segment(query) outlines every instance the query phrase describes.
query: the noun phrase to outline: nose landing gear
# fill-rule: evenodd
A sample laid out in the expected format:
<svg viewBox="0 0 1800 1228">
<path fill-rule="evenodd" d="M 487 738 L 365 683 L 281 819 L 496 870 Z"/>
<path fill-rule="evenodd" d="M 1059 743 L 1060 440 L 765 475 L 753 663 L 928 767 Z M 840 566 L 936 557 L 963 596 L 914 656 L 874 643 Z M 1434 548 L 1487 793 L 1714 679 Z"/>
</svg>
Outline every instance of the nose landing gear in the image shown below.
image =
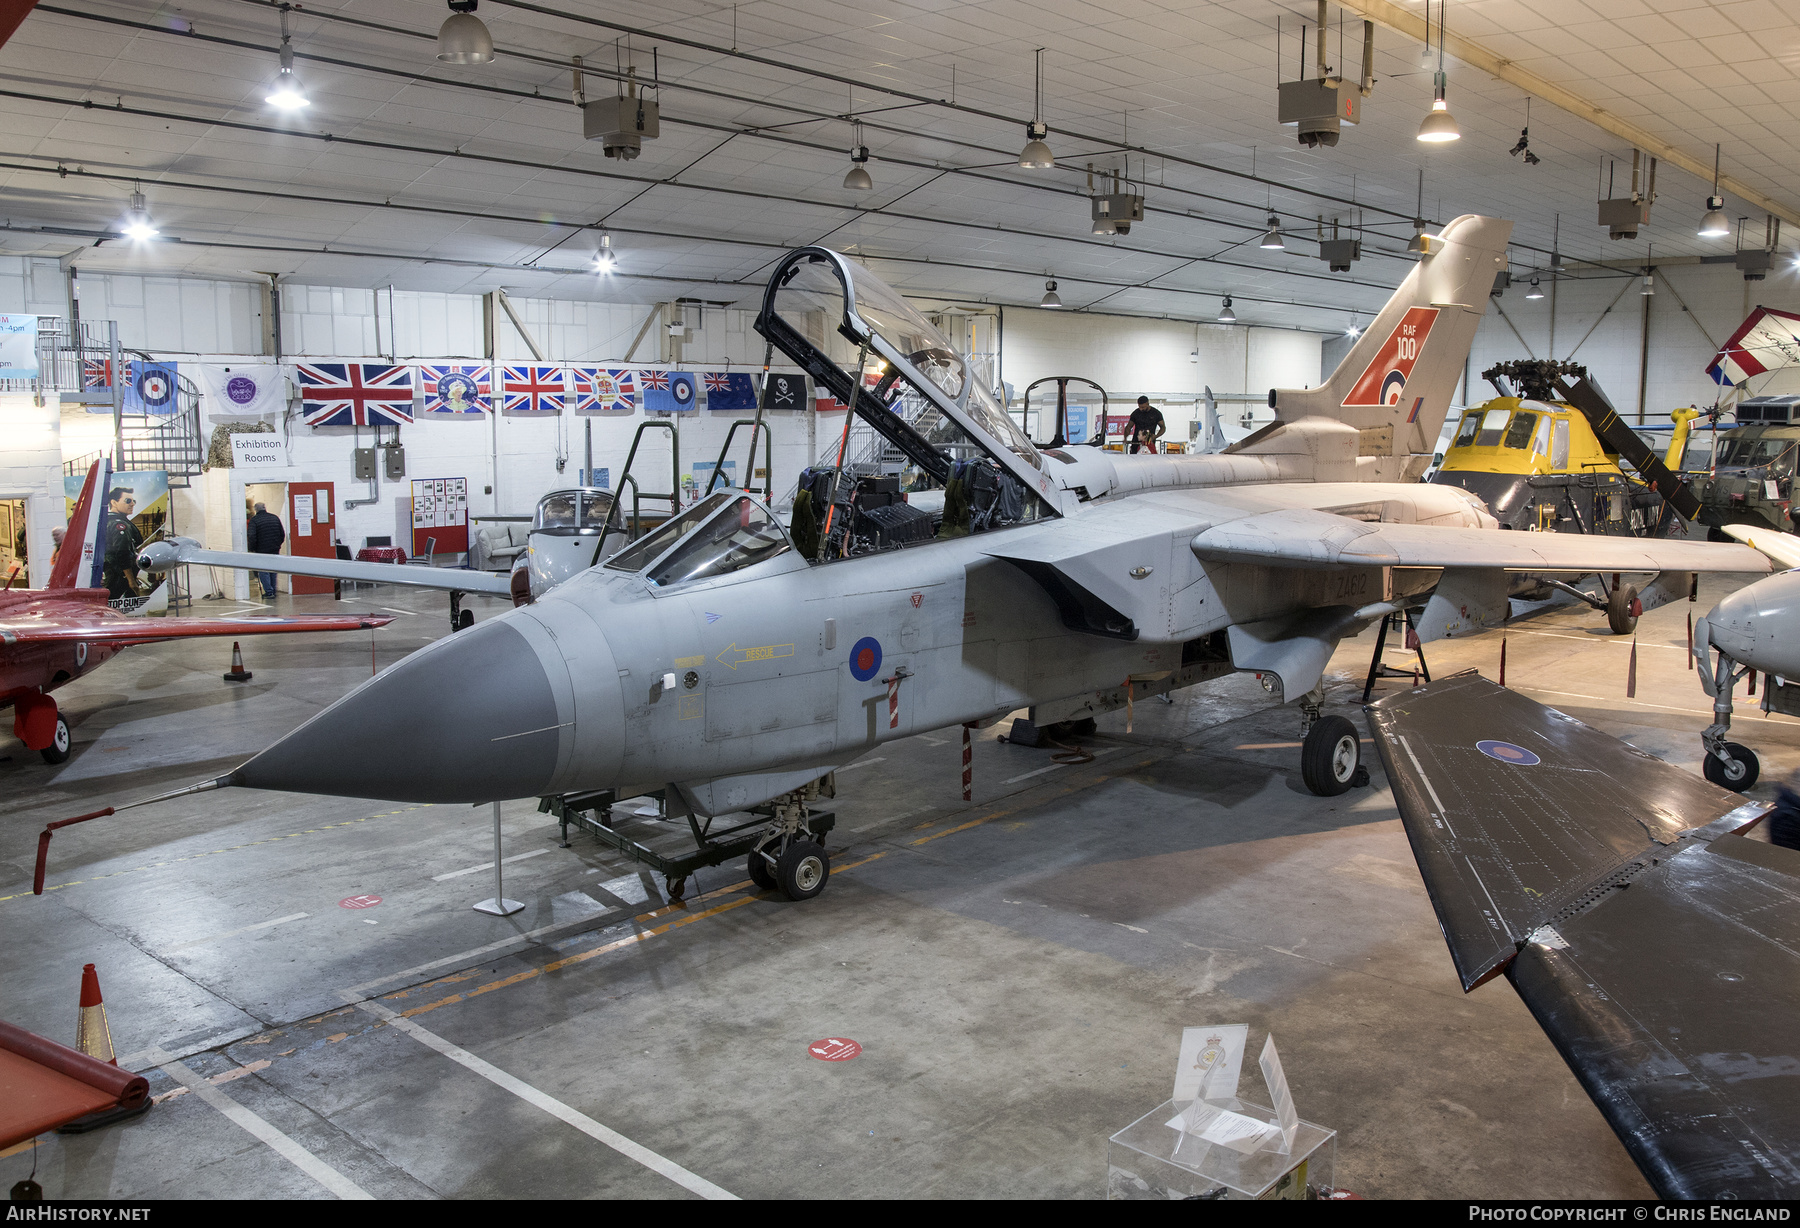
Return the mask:
<svg viewBox="0 0 1800 1228">
<path fill-rule="evenodd" d="M 1703 774 L 1708 781 L 1734 792 L 1743 793 L 1755 785 L 1760 775 L 1760 764 L 1757 756 L 1745 746 L 1725 739 L 1730 730 L 1733 701 L 1732 691 L 1737 681 L 1749 672 L 1747 668 L 1739 669 L 1721 650 L 1712 671 L 1712 685 L 1715 720 L 1701 733 L 1701 741 L 1707 752 L 1703 764 Z M 1698 664 L 1705 675 L 1706 665 L 1702 647 L 1695 652 L 1703 658 Z"/>
</svg>

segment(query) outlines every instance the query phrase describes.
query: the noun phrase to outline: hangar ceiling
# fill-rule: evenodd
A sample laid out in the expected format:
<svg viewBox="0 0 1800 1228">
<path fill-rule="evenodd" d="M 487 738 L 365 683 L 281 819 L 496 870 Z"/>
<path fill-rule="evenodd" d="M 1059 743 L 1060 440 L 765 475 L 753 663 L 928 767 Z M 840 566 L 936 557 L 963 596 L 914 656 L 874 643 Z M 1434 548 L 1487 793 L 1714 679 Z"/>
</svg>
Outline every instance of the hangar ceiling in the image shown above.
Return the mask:
<svg viewBox="0 0 1800 1228">
<path fill-rule="evenodd" d="M 1315 20 L 1312 3 L 1029 0 L 755 0 L 742 4 L 481 0 L 499 55 L 487 66 L 449 67 L 435 60 L 435 33 L 447 10 L 431 0 L 333 0 L 291 8 L 295 68 L 313 105 L 285 115 L 263 101 L 277 70 L 280 6 L 264 0 L 194 0 L 155 7 L 98 0 L 45 0 L 0 52 L 0 251 L 63 256 L 80 249 L 83 269 L 244 276 L 276 272 L 296 281 L 643 302 L 679 297 L 749 305 L 782 248 L 817 241 L 853 252 L 909 293 L 941 300 L 1035 305 L 1050 275 L 1070 308 L 1210 320 L 1230 293 L 1240 321 L 1332 331 L 1378 307 L 1405 271 L 1419 172 L 1430 223 L 1475 209 L 1515 219 L 1514 274 L 1546 267 L 1559 215 L 1562 253 L 1573 261 L 1638 262 L 1729 254 L 1734 241 L 1694 235 L 1710 184 L 1665 163 L 1651 222 L 1636 240 L 1610 241 L 1594 219 L 1607 159 L 1621 159 L 1613 195 L 1628 189 L 1632 130 L 1701 166 L 1722 142 L 1728 212 L 1760 245 L 1766 205 L 1800 207 L 1800 170 L 1784 154 L 1800 143 L 1800 22 L 1774 0 L 1701 5 L 1690 0 L 1466 0 L 1448 5 L 1449 45 L 1513 79 L 1448 60 L 1449 103 L 1464 138 L 1438 147 L 1414 141 L 1436 68 L 1402 30 L 1418 24 L 1423 2 L 1333 5 L 1329 58 L 1355 76 L 1362 11 L 1377 17 L 1374 92 L 1336 149 L 1304 150 L 1276 120 L 1278 21 L 1282 78 L 1301 76 L 1300 25 Z M 582 136 L 569 65 L 582 56 L 588 98 L 613 92 L 615 62 L 661 79 L 662 132 L 634 161 L 612 161 Z M 1090 234 L 1086 165 L 1141 183 L 1148 216 L 1125 237 Z M 1015 165 L 1033 107 L 1033 50 L 1045 47 L 1043 112 L 1058 165 L 1029 171 Z M 1313 240 L 1318 219 L 1363 224 L 1364 256 L 1348 273 L 1329 273 Z M 1526 118 L 1519 80 L 1539 80 L 1588 106 L 1587 119 L 1536 100 L 1529 120 L 1536 167 L 1508 155 Z M 162 237 L 143 245 L 113 238 L 138 183 Z M 846 190 L 851 113 L 863 120 L 873 191 Z M 589 271 L 600 223 L 621 255 L 613 276 Z M 1288 234 L 1284 252 L 1258 248 L 1269 203 Z"/>
</svg>

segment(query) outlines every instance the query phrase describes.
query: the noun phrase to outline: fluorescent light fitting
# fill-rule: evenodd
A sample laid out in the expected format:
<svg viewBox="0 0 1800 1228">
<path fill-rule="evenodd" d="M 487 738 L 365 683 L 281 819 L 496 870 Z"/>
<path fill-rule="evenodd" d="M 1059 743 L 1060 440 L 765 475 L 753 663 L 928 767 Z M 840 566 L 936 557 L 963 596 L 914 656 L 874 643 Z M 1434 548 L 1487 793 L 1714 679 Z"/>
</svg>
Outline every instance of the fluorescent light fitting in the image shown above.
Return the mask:
<svg viewBox="0 0 1800 1228">
<path fill-rule="evenodd" d="M 1062 301 L 1057 293 L 1057 282 L 1052 278 L 1046 282 L 1044 294 L 1040 302 L 1039 306 L 1043 308 L 1059 308 L 1063 306 Z"/>
<path fill-rule="evenodd" d="M 1268 229 L 1259 244 L 1260 248 L 1267 250 L 1285 250 L 1285 245 L 1282 237 L 1278 217 L 1272 213 L 1267 218 Z"/>
<path fill-rule="evenodd" d="M 1224 297 L 1220 312 L 1217 318 L 1218 322 L 1228 324 L 1235 323 L 1237 319 L 1233 310 L 1232 297 L 1228 295 Z"/>
<path fill-rule="evenodd" d="M 483 64 L 491 62 L 495 55 L 492 37 L 485 25 L 475 14 L 478 0 L 447 0 L 451 15 L 441 26 L 437 38 L 437 58 L 442 62 L 454 64 Z"/>
</svg>

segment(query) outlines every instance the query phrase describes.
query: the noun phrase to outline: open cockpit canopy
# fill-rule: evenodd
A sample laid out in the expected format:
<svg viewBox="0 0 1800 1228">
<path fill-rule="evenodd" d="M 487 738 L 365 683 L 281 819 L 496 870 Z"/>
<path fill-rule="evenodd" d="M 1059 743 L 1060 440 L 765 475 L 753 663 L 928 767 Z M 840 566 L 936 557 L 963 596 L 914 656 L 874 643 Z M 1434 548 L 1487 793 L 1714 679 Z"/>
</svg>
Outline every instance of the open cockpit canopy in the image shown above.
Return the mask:
<svg viewBox="0 0 1800 1228">
<path fill-rule="evenodd" d="M 853 424 L 868 430 L 847 433 L 841 465 L 836 453 L 821 462 L 832 470 L 830 498 L 839 503 L 858 483 L 877 478 L 898 478 L 898 491 L 919 507 L 932 501 L 909 498 L 917 492 L 942 492 L 947 529 L 939 526 L 940 537 L 997 528 L 1058 514 L 1058 498 L 1036 447 L 986 387 L 970 363 L 926 316 L 862 265 L 826 248 L 795 249 L 779 264 L 769 282 L 755 327 L 777 348 L 812 375 L 818 385 L 854 411 Z M 832 540 L 820 543 L 825 557 L 834 557 Z"/>
<path fill-rule="evenodd" d="M 790 551 L 793 545 L 778 521 L 761 502 L 737 491 L 721 491 L 707 497 L 605 561 L 606 568 L 629 572 L 642 572 L 653 588 L 722 576 Z"/>
</svg>

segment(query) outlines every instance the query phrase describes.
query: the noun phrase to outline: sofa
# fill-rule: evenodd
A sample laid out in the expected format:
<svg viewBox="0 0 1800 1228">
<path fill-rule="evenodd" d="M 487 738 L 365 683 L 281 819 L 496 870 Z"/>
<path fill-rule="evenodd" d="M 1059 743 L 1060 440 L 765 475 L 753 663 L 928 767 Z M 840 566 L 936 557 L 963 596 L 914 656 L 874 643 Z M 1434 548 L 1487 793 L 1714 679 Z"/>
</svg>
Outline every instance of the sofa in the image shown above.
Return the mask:
<svg viewBox="0 0 1800 1228">
<path fill-rule="evenodd" d="M 501 522 L 477 525 L 469 564 L 471 568 L 479 570 L 506 571 L 511 569 L 515 560 L 526 548 L 531 527 L 528 522 Z"/>
</svg>

